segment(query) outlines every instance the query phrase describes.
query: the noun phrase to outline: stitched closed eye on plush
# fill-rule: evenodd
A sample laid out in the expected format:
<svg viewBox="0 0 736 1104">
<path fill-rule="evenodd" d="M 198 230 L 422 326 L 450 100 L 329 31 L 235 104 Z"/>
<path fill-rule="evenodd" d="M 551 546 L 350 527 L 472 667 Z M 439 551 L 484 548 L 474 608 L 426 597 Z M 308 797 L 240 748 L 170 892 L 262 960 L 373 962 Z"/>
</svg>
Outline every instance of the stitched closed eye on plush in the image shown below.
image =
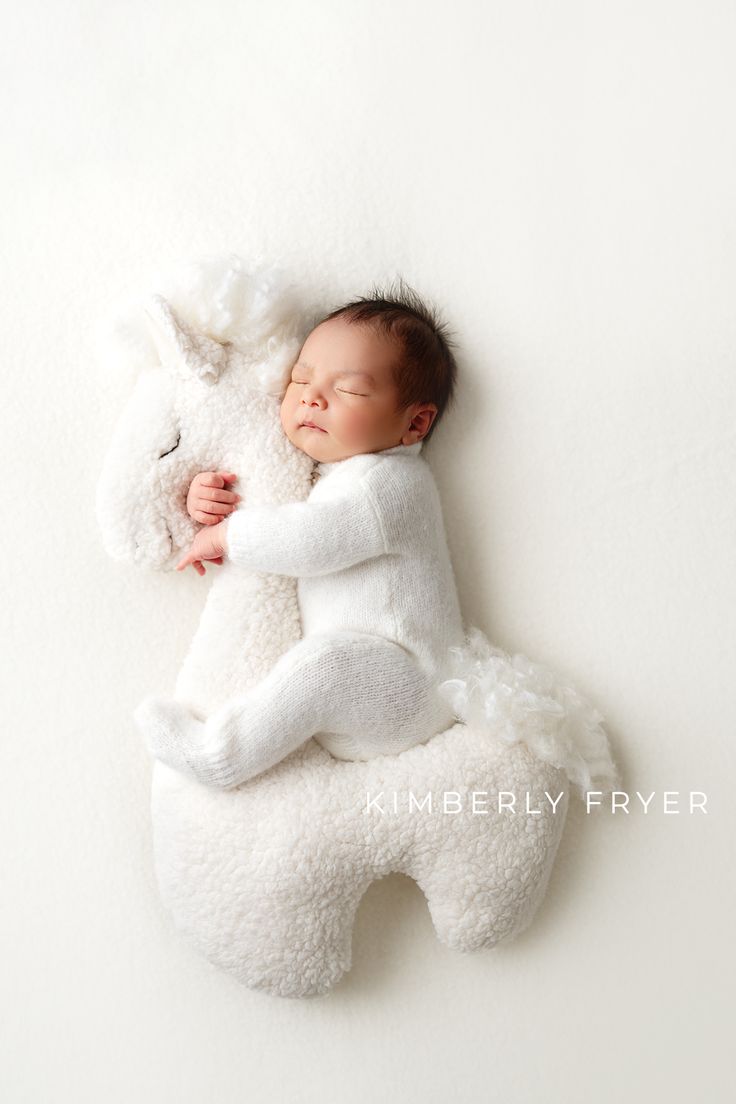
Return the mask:
<svg viewBox="0 0 736 1104">
<path fill-rule="evenodd" d="M 164 452 L 159 455 L 159 459 L 161 459 L 168 455 L 176 449 L 179 445 L 181 441 L 181 433 L 179 433 L 176 442 L 173 447 Z"/>
</svg>

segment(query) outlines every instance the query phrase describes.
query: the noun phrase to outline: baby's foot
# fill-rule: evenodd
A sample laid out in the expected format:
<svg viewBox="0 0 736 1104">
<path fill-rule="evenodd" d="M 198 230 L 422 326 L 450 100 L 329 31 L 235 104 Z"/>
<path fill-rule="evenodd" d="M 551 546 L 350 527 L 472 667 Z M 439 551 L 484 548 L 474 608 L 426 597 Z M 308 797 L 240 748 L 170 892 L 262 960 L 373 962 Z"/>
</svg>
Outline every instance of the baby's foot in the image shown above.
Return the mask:
<svg viewBox="0 0 736 1104">
<path fill-rule="evenodd" d="M 228 788 L 238 784 L 239 780 L 227 748 L 222 746 L 222 741 L 211 733 L 206 722 L 200 720 L 181 703 L 175 700 L 148 695 L 139 705 L 133 715 L 138 728 L 144 736 L 149 750 L 159 760 L 205 785 L 216 788 Z"/>
<path fill-rule="evenodd" d="M 204 743 L 205 723 L 197 719 L 190 710 L 178 701 L 150 695 L 142 701 L 132 715 L 145 740 L 151 754 L 168 765 L 191 777 L 197 777 L 196 765 Z"/>
</svg>

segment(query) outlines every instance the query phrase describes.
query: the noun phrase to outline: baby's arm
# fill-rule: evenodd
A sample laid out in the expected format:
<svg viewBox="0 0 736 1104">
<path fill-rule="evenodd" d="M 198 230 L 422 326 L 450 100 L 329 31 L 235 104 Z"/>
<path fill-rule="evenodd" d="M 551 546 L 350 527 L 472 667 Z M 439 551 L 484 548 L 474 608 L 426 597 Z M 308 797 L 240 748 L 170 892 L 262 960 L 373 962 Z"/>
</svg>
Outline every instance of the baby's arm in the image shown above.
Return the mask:
<svg viewBox="0 0 736 1104">
<path fill-rule="evenodd" d="M 293 576 L 313 576 L 330 573 L 387 552 L 381 523 L 365 486 L 360 486 L 351 494 L 325 501 L 288 503 L 284 505 L 245 506 L 218 524 L 200 529 L 188 552 L 177 564 L 177 571 L 191 563 L 200 574 L 205 574 L 203 561 L 221 562 L 222 554 L 238 565 L 258 571 Z"/>
<path fill-rule="evenodd" d="M 225 554 L 234 563 L 257 571 L 294 576 L 316 576 L 337 571 L 382 554 L 387 550 L 381 523 L 365 485 L 359 485 L 353 492 L 335 499 L 289 503 L 282 505 L 246 506 L 236 511 L 223 523 Z"/>
</svg>

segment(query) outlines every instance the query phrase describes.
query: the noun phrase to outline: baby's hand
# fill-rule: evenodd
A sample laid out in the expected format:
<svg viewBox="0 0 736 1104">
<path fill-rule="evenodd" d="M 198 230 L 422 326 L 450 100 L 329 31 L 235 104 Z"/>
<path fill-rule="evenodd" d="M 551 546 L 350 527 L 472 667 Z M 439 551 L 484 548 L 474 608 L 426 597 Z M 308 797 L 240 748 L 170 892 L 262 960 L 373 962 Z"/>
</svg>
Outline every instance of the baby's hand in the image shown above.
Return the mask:
<svg viewBox="0 0 736 1104">
<path fill-rule="evenodd" d="M 202 576 L 206 573 L 203 561 L 207 561 L 222 564 L 224 555 L 227 550 L 225 537 L 227 526 L 227 522 L 222 522 L 213 527 L 204 528 L 198 531 L 189 550 L 182 558 L 176 566 L 177 571 L 184 570 L 188 564 L 192 564 L 197 572 Z"/>
<path fill-rule="evenodd" d="M 198 473 L 193 480 L 188 491 L 186 506 L 189 517 L 206 525 L 214 525 L 218 523 L 235 508 L 241 497 L 234 492 L 224 489 L 226 483 L 234 483 L 238 478 L 235 473 L 224 471 Z"/>
</svg>

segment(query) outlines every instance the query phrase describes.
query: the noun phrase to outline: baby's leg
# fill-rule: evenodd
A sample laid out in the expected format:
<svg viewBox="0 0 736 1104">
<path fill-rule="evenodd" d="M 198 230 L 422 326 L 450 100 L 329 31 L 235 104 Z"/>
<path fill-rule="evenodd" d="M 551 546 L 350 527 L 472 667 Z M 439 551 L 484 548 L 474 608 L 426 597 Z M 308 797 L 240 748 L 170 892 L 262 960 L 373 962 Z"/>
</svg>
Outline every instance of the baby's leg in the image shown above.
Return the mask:
<svg viewBox="0 0 736 1104">
<path fill-rule="evenodd" d="M 229 787 L 239 784 L 270 768 L 313 735 L 339 758 L 360 759 L 401 752 L 450 726 L 453 720 L 447 705 L 438 698 L 432 680 L 423 673 L 407 650 L 382 638 L 360 633 L 334 633 L 309 636 L 282 655 L 262 683 L 230 700 L 204 722 L 196 721 L 181 704 L 149 699 L 140 706 L 135 717 L 149 739 L 149 746 L 160 759 L 212 786 Z"/>
<path fill-rule="evenodd" d="M 362 633 L 335 633 L 324 636 L 330 643 L 329 668 L 326 674 L 327 689 L 319 725 L 312 725 L 311 735 L 338 759 L 363 760 L 386 754 L 397 754 L 449 728 L 454 722 L 452 710 L 436 691 L 438 679 L 430 678 L 406 649 L 383 638 Z"/>
</svg>

